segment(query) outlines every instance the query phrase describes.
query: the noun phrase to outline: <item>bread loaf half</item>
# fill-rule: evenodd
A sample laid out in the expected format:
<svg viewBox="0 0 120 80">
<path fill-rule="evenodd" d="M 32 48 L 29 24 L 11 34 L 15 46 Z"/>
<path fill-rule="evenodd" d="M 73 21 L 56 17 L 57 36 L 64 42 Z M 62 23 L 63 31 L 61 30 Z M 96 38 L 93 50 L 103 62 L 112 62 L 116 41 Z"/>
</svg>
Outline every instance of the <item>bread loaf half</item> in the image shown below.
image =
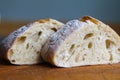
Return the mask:
<svg viewBox="0 0 120 80">
<path fill-rule="evenodd" d="M 21 65 L 28 64 L 36 64 L 41 62 L 41 56 L 40 58 L 41 49 L 44 44 L 48 38 L 60 28 L 62 27 L 63 23 L 60 22 L 53 19 L 44 19 L 37 21 L 22 27 L 12 33 L 2 41 L 0 49 L 1 51 L 0 55 L 3 59 L 3 57 L 8 59 L 11 62 L 9 63 Z"/>
<path fill-rule="evenodd" d="M 50 37 L 46 44 L 45 44 L 41 54 L 43 59 L 47 62 L 59 67 L 70 67 L 81 66 L 90 65 L 105 64 L 109 64 L 116 63 L 120 62 L 120 38 L 117 33 L 113 30 L 107 25 L 98 20 L 88 16 L 84 16 L 81 20 L 74 20 L 70 21 L 66 24 L 60 29 Z"/>
</svg>

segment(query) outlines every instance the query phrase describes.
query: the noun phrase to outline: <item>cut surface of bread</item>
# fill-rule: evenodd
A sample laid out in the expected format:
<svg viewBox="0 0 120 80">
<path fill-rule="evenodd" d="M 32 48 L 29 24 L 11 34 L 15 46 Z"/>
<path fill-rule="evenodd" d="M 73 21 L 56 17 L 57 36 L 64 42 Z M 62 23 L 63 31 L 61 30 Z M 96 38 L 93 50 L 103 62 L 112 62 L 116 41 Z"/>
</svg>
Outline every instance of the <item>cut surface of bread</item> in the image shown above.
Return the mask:
<svg viewBox="0 0 120 80">
<path fill-rule="evenodd" d="M 66 24 L 49 38 L 47 42 L 44 46 L 42 52 L 42 57 L 45 61 L 50 63 L 56 66 L 61 67 L 70 67 L 81 66 L 90 65 L 105 64 L 109 64 L 116 63 L 120 62 L 120 38 L 118 34 L 107 25 L 98 20 L 88 16 L 84 16 L 86 17 L 81 18 L 81 20 L 74 20 L 70 21 Z"/>
<path fill-rule="evenodd" d="M 9 63 L 21 65 L 28 64 L 36 64 L 41 62 L 41 56 L 40 58 L 41 49 L 44 44 L 48 38 L 60 28 L 62 27 L 63 23 L 60 22 L 53 19 L 41 19 L 41 20 L 34 22 L 28 25 L 24 26 L 12 33 L 7 37 L 4 39 L 1 45 L 2 46 L 1 48 L 2 54 L 1 52 L 1 57 L 3 57 L 3 56 L 9 60 L 11 62 Z"/>
</svg>

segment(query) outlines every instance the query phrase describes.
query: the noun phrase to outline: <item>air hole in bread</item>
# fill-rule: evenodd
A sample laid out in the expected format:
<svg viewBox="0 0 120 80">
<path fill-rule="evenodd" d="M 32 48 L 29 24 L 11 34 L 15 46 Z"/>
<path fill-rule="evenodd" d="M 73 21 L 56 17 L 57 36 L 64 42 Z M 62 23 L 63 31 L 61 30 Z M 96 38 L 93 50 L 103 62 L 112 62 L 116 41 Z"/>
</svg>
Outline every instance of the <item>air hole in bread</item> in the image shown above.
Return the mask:
<svg viewBox="0 0 120 80">
<path fill-rule="evenodd" d="M 51 22 L 55 25 L 58 23 L 55 22 Z"/>
<path fill-rule="evenodd" d="M 102 34 L 102 32 L 100 32 L 100 37 Z"/>
<path fill-rule="evenodd" d="M 110 38 L 112 36 L 108 35 L 106 36 Z"/>
<path fill-rule="evenodd" d="M 98 37 L 98 40 L 100 40 L 100 37 Z"/>
<path fill-rule="evenodd" d="M 107 49 L 110 48 L 111 43 L 112 44 L 116 44 L 114 42 L 108 39 L 106 41 L 106 47 Z"/>
<path fill-rule="evenodd" d="M 85 50 L 85 48 L 81 49 L 84 50 Z"/>
<path fill-rule="evenodd" d="M 72 52 L 75 46 L 75 44 L 72 44 L 70 48 L 70 52 Z"/>
<path fill-rule="evenodd" d="M 78 54 L 75 59 L 75 62 L 78 62 L 79 60 L 79 54 Z"/>
<path fill-rule="evenodd" d="M 79 46 L 81 45 L 77 45 L 77 48 L 81 47 Z"/>
<path fill-rule="evenodd" d="M 88 48 L 92 48 L 92 43 L 91 41 L 88 45 Z"/>
<path fill-rule="evenodd" d="M 52 29 L 55 33 L 57 30 L 56 28 L 51 28 L 51 31 Z"/>
<path fill-rule="evenodd" d="M 27 43 L 26 48 L 27 50 L 29 47 L 29 43 Z"/>
<path fill-rule="evenodd" d="M 120 48 L 118 48 L 118 51 L 120 51 Z"/>
<path fill-rule="evenodd" d="M 100 61 L 100 59 L 101 58 L 97 57 L 97 60 Z"/>
<path fill-rule="evenodd" d="M 38 32 L 38 36 L 39 36 L 43 33 L 41 32 L 42 31 Z"/>
<path fill-rule="evenodd" d="M 98 62 L 100 62 L 100 59 L 97 59 Z"/>
<path fill-rule="evenodd" d="M 38 54 L 41 52 L 37 51 L 37 55 Z"/>
<path fill-rule="evenodd" d="M 110 55 L 109 61 L 113 61 L 113 56 L 111 52 Z"/>
<path fill-rule="evenodd" d="M 18 41 L 21 42 L 25 42 L 26 38 L 26 36 L 22 36 L 18 38 Z"/>
<path fill-rule="evenodd" d="M 95 34 L 91 33 L 89 33 L 85 35 L 84 40 L 89 38 L 93 36 Z"/>
<path fill-rule="evenodd" d="M 14 63 L 15 63 L 15 60 L 10 60 Z"/>
<path fill-rule="evenodd" d="M 10 49 L 9 53 L 10 57 L 14 54 L 13 49 Z"/>
<path fill-rule="evenodd" d="M 76 53 L 75 52 L 75 50 L 73 50 L 72 54 Z"/>
<path fill-rule="evenodd" d="M 82 61 L 85 61 L 85 57 L 88 55 L 84 54 L 82 58 Z"/>
</svg>

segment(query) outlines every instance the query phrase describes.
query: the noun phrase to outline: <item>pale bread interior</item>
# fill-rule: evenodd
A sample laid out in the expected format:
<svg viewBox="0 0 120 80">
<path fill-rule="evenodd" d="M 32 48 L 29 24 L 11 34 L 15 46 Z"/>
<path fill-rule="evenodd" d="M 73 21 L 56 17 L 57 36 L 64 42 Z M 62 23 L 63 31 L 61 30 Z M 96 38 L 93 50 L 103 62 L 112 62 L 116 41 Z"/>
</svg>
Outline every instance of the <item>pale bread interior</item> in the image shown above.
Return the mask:
<svg viewBox="0 0 120 80">
<path fill-rule="evenodd" d="M 100 22 L 100 24 L 99 25 L 89 20 L 85 21 L 87 22 L 80 22 L 81 24 L 85 24 L 79 28 L 69 35 L 65 40 L 58 48 L 55 52 L 54 54 L 54 58 L 52 63 L 57 66 L 62 67 L 70 67 L 79 66 L 90 65 L 103 64 L 107 64 L 116 63 L 120 62 L 120 37 L 108 26 Z"/>
<path fill-rule="evenodd" d="M 61 26 L 62 28 L 63 23 L 60 22 L 52 19 L 47 20 L 49 21 L 43 20 L 42 20 L 35 22 L 29 26 L 31 26 L 31 27 L 18 37 L 14 42 L 12 46 L 9 50 L 8 55 L 8 59 L 9 59 L 11 63 L 16 64 L 22 65 L 25 64 L 36 64 L 41 62 L 41 58 L 40 55 L 41 49 L 44 44 L 51 34 L 55 33 Z"/>
</svg>

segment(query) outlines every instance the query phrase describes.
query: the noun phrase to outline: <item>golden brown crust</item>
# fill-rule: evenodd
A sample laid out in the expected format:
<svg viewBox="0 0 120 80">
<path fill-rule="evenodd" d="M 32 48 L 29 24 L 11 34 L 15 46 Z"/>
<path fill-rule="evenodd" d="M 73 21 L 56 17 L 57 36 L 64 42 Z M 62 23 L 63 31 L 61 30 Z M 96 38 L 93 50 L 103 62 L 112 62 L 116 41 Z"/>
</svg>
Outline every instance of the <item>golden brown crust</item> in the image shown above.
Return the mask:
<svg viewBox="0 0 120 80">
<path fill-rule="evenodd" d="M 85 16 L 79 20 L 85 22 L 88 20 L 89 20 L 94 23 L 97 24 L 99 23 L 99 21 L 89 16 Z"/>
<path fill-rule="evenodd" d="M 44 23 L 51 21 L 50 20 L 50 18 L 46 19 L 37 20 L 39 21 L 37 22 Z"/>
</svg>

